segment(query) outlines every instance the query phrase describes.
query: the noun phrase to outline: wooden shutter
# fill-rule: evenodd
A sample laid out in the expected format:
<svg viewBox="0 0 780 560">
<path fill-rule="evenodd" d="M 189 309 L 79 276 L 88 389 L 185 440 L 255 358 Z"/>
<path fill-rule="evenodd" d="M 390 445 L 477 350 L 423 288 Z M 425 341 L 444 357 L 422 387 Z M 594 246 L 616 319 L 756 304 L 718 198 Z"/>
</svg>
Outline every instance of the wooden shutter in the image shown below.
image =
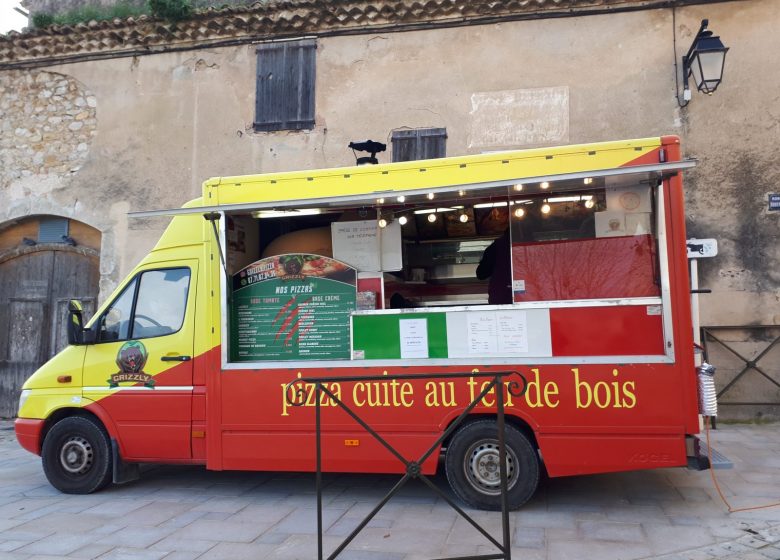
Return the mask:
<svg viewBox="0 0 780 560">
<path fill-rule="evenodd" d="M 256 110 L 254 128 L 258 131 L 293 130 L 308 129 L 314 128 L 315 78 L 315 68 L 316 41 L 312 39 L 271 43 L 260 45 L 257 50 Z"/>
<path fill-rule="evenodd" d="M 425 128 L 421 129 L 392 131 L 393 162 L 440 158 L 446 156 L 446 128 Z"/>
</svg>

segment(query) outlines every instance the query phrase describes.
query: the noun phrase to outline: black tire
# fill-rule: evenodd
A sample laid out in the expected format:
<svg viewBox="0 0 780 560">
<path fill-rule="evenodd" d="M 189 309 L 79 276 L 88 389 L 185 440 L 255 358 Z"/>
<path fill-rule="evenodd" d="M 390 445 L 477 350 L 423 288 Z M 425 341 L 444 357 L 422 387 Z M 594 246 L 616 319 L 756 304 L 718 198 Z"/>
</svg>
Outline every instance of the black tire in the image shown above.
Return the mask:
<svg viewBox="0 0 780 560">
<path fill-rule="evenodd" d="M 51 485 L 62 492 L 69 494 L 88 494 L 103 488 L 112 481 L 112 464 L 109 437 L 99 422 L 88 417 L 69 417 L 59 421 L 48 431 L 42 446 L 42 463 L 44 472 Z"/>
<path fill-rule="evenodd" d="M 455 494 L 465 503 L 477 509 L 490 510 L 501 510 L 501 503 L 498 452 L 497 424 L 495 420 L 480 420 L 469 423 L 456 431 L 446 451 L 445 466 L 448 481 Z M 509 509 L 517 509 L 529 500 L 536 490 L 539 482 L 540 470 L 539 458 L 535 448 L 526 436 L 513 426 L 506 424 L 505 441 L 507 457 L 508 505 Z"/>
</svg>

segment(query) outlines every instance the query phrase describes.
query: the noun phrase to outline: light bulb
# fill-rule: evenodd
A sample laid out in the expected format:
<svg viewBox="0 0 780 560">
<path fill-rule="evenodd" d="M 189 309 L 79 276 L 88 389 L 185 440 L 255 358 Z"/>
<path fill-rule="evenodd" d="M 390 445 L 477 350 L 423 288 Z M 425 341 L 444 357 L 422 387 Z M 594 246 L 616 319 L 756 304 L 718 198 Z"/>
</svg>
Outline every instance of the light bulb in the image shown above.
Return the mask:
<svg viewBox="0 0 780 560">
<path fill-rule="evenodd" d="M 398 221 L 401 226 L 405 225 L 408 221 L 407 217 L 405 216 L 400 216 L 398 219 Z"/>
<path fill-rule="evenodd" d="M 464 196 L 466 193 L 466 191 L 464 190 L 459 190 L 458 193 L 459 196 Z"/>
<path fill-rule="evenodd" d="M 431 192 L 427 194 L 427 198 L 430 200 L 433 200 L 435 198 L 435 194 Z"/>
<path fill-rule="evenodd" d="M 586 179 L 585 177 L 583 181 L 585 185 L 589 185 L 592 184 L 593 180 L 593 178 L 587 177 Z"/>
<path fill-rule="evenodd" d="M 381 198 L 377 199 L 377 204 L 384 204 L 385 200 L 384 198 Z"/>
<path fill-rule="evenodd" d="M 437 219 L 437 217 L 435 213 L 430 213 L 427 218 L 427 220 L 431 223 L 435 222 Z"/>
<path fill-rule="evenodd" d="M 548 203 L 544 203 L 541 208 L 541 212 L 544 214 L 549 214 L 551 210 L 551 208 L 549 204 Z"/>
<path fill-rule="evenodd" d="M 514 216 L 518 218 L 522 218 L 525 214 L 525 210 L 522 208 L 516 208 L 514 212 Z"/>
<path fill-rule="evenodd" d="M 593 200 L 591 199 L 585 201 L 585 207 L 588 208 L 593 208 L 595 204 Z"/>
<path fill-rule="evenodd" d="M 405 200 L 405 196 L 402 195 L 397 197 L 397 201 L 400 203 L 403 203 Z"/>
<path fill-rule="evenodd" d="M 385 218 L 381 218 L 378 220 L 378 224 L 380 228 L 385 228 L 388 224 L 387 220 Z"/>
<path fill-rule="evenodd" d="M 465 223 L 468 222 L 468 216 L 466 213 L 462 213 L 461 215 L 460 213 L 459 219 L 461 223 Z"/>
<path fill-rule="evenodd" d="M 513 187 L 515 191 L 519 192 L 523 190 L 523 185 L 521 184 L 517 184 Z"/>
<path fill-rule="evenodd" d="M 549 188 L 550 185 L 549 182 L 544 181 L 546 182 L 540 182 L 540 188 L 545 190 Z"/>
</svg>

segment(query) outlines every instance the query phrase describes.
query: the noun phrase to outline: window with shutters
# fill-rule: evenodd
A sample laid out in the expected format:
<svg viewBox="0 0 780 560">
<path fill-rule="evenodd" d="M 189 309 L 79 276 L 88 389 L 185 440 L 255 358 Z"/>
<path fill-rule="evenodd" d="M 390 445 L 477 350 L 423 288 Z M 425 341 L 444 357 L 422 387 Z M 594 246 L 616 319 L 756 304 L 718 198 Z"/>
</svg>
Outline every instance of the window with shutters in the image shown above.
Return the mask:
<svg viewBox="0 0 780 560">
<path fill-rule="evenodd" d="M 441 158 L 446 156 L 446 128 L 419 128 L 421 129 L 401 130 L 393 131 L 392 136 L 393 162 Z"/>
<path fill-rule="evenodd" d="M 256 131 L 300 130 L 314 128 L 315 80 L 315 55 L 316 43 L 314 39 L 268 43 L 260 45 L 257 50 L 256 108 L 254 127 Z"/>
<path fill-rule="evenodd" d="M 39 225 L 38 243 L 64 243 L 67 238 L 69 231 L 69 222 L 67 218 L 60 218 L 55 217 L 51 218 L 41 218 Z"/>
</svg>

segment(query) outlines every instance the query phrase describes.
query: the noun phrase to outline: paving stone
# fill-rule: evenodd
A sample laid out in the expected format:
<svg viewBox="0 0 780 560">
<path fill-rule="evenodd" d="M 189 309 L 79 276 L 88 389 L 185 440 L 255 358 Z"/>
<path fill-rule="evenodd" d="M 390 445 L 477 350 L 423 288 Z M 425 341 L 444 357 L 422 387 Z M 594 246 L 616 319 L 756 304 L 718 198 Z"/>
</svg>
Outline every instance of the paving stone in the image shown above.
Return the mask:
<svg viewBox="0 0 780 560">
<path fill-rule="evenodd" d="M 120 530 L 97 541 L 98 544 L 109 544 L 120 547 L 137 548 L 145 548 L 157 542 L 170 535 L 176 529 L 172 528 L 149 527 L 143 526 L 133 526 L 131 525 Z"/>
<path fill-rule="evenodd" d="M 602 522 L 581 522 L 578 529 L 584 538 L 589 539 L 601 540 L 619 542 L 641 542 L 645 539 L 640 524 L 632 523 Z"/>
<path fill-rule="evenodd" d="M 102 560 L 160 560 L 168 553 L 137 548 L 116 548 L 99 557 Z"/>
<path fill-rule="evenodd" d="M 770 546 L 772 547 L 767 547 L 759 550 L 758 552 L 767 558 L 771 560 L 780 560 L 780 547 Z"/>
<path fill-rule="evenodd" d="M 95 541 L 91 536 L 83 534 L 67 534 L 57 533 L 34 542 L 16 550 L 16 552 L 33 555 L 66 555 Z"/>
<path fill-rule="evenodd" d="M 172 552 L 166 555 L 163 560 L 194 560 L 201 556 L 202 553 L 198 552 L 184 551 L 175 551 L 177 552 Z"/>
<path fill-rule="evenodd" d="M 158 525 L 162 527 L 174 527 L 179 528 L 184 527 L 203 517 L 205 512 L 184 511 L 182 514 L 174 516 Z"/>
<path fill-rule="evenodd" d="M 665 527 L 653 525 L 642 526 L 646 537 L 645 541 L 653 550 L 655 554 L 663 554 L 674 552 L 683 551 L 711 544 L 715 540 L 707 529 L 703 528 L 694 528 L 687 526 L 679 526 Z"/>
<path fill-rule="evenodd" d="M 273 526 L 273 531 L 292 534 L 316 534 L 317 530 L 317 513 L 316 509 L 298 509 L 293 511 L 277 524 Z M 346 510 L 324 508 L 322 512 L 322 521 L 323 531 L 327 531 L 335 522 L 345 514 Z"/>
<path fill-rule="evenodd" d="M 217 541 L 250 543 L 272 526 L 268 523 L 263 524 L 233 523 L 229 521 L 217 520 L 212 521 L 199 519 L 174 533 L 178 538 L 187 538 Z"/>
<path fill-rule="evenodd" d="M 146 525 L 157 525 L 169 521 L 186 512 L 190 512 L 195 505 L 179 502 L 159 501 L 147 502 L 139 508 L 133 511 L 133 518 L 134 522 Z M 198 512 L 197 518 L 202 517 L 205 512 Z"/>
<path fill-rule="evenodd" d="M 354 518 L 342 517 L 326 531 L 326 535 L 346 537 L 364 520 L 361 518 Z M 394 525 L 392 520 L 377 518 L 375 517 L 369 521 L 366 527 L 375 528 L 389 528 Z"/>
<path fill-rule="evenodd" d="M 587 559 L 610 560 L 625 560 L 635 558 L 646 558 L 652 556 L 651 550 L 647 547 L 637 543 L 623 543 L 617 544 L 601 541 L 586 541 L 581 539 L 574 541 L 562 541 L 552 540 L 548 541 L 548 558 L 556 560 L 580 560 Z"/>
<path fill-rule="evenodd" d="M 406 560 L 410 557 L 401 553 L 395 553 L 376 551 L 366 551 L 344 550 L 338 557 L 339 560 Z"/>
<path fill-rule="evenodd" d="M 286 539 L 290 537 L 291 535 L 285 533 L 277 532 L 272 532 L 270 531 L 263 534 L 252 542 L 258 543 L 269 544 L 279 544 L 283 543 Z"/>
<path fill-rule="evenodd" d="M 29 531 L 34 532 L 39 530 L 45 528 L 51 532 L 74 533 L 87 533 L 106 524 L 107 520 L 99 515 L 85 514 L 74 515 L 69 513 L 51 513 L 32 521 L 27 522 L 14 528 L 15 531 Z"/>
<path fill-rule="evenodd" d="M 438 532 L 430 532 L 422 529 L 412 530 L 395 531 L 391 528 L 367 528 L 358 535 L 350 546 L 351 549 L 362 550 L 384 551 L 409 554 L 417 553 L 434 557 L 439 555 L 442 547 L 445 543 L 445 534 Z M 451 545 L 456 544 L 448 540 L 447 544 Z M 483 538 L 475 532 L 476 538 Z"/>
<path fill-rule="evenodd" d="M 114 548 L 114 545 L 96 544 L 90 544 L 75 551 L 69 554 L 68 557 L 83 559 L 94 559 L 108 552 Z"/>
<path fill-rule="evenodd" d="M 749 552 L 742 554 L 738 554 L 735 560 L 750 560 L 766 560 L 766 556 L 765 556 L 754 550 L 754 551 Z"/>
<path fill-rule="evenodd" d="M 183 538 L 176 536 L 168 536 L 151 545 L 149 548 L 154 550 L 169 551 L 185 551 L 202 553 L 214 547 L 216 541 L 197 539 Z"/>
<path fill-rule="evenodd" d="M 577 518 L 574 512 L 560 511 L 546 511 L 528 512 L 521 510 L 513 515 L 513 520 L 516 525 L 526 527 L 555 528 L 573 529 L 576 528 Z"/>
<path fill-rule="evenodd" d="M 545 539 L 544 529 L 527 527 L 515 527 L 511 543 L 513 547 L 536 549 L 542 549 L 546 546 Z"/>
</svg>

